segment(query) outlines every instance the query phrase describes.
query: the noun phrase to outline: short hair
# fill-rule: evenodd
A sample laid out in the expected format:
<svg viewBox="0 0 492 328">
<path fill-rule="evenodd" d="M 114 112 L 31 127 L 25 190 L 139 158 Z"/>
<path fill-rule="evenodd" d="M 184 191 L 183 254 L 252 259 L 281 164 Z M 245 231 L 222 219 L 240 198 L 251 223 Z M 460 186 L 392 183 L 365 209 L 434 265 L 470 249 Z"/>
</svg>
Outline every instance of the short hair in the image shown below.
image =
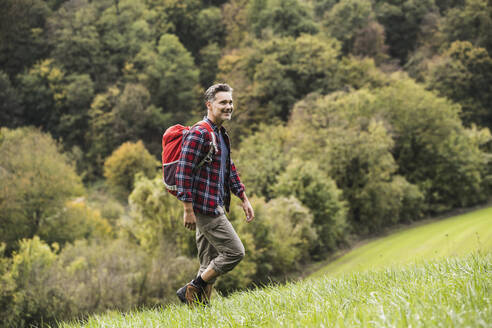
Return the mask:
<svg viewBox="0 0 492 328">
<path fill-rule="evenodd" d="M 211 102 L 215 99 L 215 95 L 219 92 L 231 92 L 232 94 L 233 90 L 232 87 L 225 83 L 218 83 L 220 84 L 215 84 L 211 86 L 205 91 L 204 95 L 204 99 L 205 103 L 210 102 Z"/>
</svg>

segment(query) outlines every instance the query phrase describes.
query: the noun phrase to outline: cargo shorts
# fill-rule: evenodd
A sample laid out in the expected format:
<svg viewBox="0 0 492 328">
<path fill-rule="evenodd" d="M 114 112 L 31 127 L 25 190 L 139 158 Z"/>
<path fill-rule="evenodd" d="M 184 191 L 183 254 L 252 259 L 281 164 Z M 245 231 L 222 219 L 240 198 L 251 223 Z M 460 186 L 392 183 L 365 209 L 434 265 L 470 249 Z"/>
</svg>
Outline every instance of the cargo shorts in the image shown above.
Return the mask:
<svg viewBox="0 0 492 328">
<path fill-rule="evenodd" d="M 245 254 L 245 250 L 241 241 L 227 217 L 224 210 L 221 206 L 219 209 L 220 213 L 217 217 L 208 216 L 200 213 L 195 213 L 196 219 L 196 241 L 200 266 L 197 276 L 204 272 L 209 268 L 213 269 L 221 275 L 230 271 L 241 261 Z"/>
</svg>

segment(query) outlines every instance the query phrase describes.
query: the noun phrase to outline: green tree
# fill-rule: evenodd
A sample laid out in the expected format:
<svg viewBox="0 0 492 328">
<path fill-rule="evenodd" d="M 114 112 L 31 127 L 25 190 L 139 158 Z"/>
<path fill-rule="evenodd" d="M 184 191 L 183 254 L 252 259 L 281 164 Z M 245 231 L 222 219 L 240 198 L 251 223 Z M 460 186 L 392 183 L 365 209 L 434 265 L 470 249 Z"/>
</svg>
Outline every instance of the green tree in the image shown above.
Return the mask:
<svg viewBox="0 0 492 328">
<path fill-rule="evenodd" d="M 406 203 L 402 199 L 408 199 L 407 203 L 419 204 L 412 199 L 421 197 L 406 180 L 395 175 L 398 168 L 392 155 L 394 143 L 386 125 L 375 113 L 374 98 L 369 91 L 363 89 L 352 93 L 337 93 L 321 97 L 314 95 L 296 104 L 289 123 L 290 130 L 297 131 L 290 142 L 294 146 L 289 153 L 291 157 L 298 157 L 301 161 L 315 160 L 319 165 L 320 169 L 335 180 L 337 185 L 343 192 L 343 199 L 349 204 L 348 221 L 356 233 L 375 232 L 386 226 L 403 220 L 403 207 Z M 404 208 L 419 218 L 421 205 L 414 208 Z M 400 191 L 394 192 L 399 187 Z"/>
<path fill-rule="evenodd" d="M 116 194 L 123 196 L 128 196 L 133 189 L 134 185 L 135 175 L 141 171 L 146 177 L 155 177 L 159 163 L 147 150 L 141 141 L 135 143 L 129 142 L 124 143 L 119 147 L 105 160 L 104 167 L 104 175 L 107 180 L 107 183 L 112 187 Z"/>
<path fill-rule="evenodd" d="M 442 32 L 446 40 L 450 43 L 457 41 L 470 41 L 474 46 L 487 49 L 488 53 L 492 53 L 492 36 L 490 32 L 492 28 L 492 4 L 486 0 L 466 0 L 464 6 L 458 6 L 449 10 L 444 18 L 441 27 Z"/>
<path fill-rule="evenodd" d="M 2 9 L 0 13 L 0 66 L 9 76 L 12 79 L 25 68 L 32 66 L 34 63 L 47 56 L 49 52 L 49 48 L 46 41 L 46 22 L 52 13 L 45 1 L 39 0 L 4 0 L 2 3 Z"/>
<path fill-rule="evenodd" d="M 199 73 L 195 66 L 193 59 L 191 55 L 180 42 L 176 36 L 171 34 L 164 34 L 160 39 L 156 50 L 145 48 L 135 57 L 135 66 L 138 71 L 144 73 L 139 75 L 139 79 L 144 86 L 150 91 L 152 103 L 158 107 L 163 108 L 164 111 L 173 113 L 175 121 L 185 122 L 189 117 L 190 111 L 198 105 L 198 82 Z"/>
<path fill-rule="evenodd" d="M 473 130 L 468 130 L 463 127 L 459 117 L 460 107 L 446 99 L 424 89 L 424 87 L 406 78 L 401 78 L 379 91 L 375 105 L 391 123 L 395 142 L 394 156 L 399 168 L 398 173 L 402 175 L 410 182 L 419 186 L 420 191 L 424 192 L 426 203 L 430 205 L 429 210 L 433 212 L 437 212 L 458 206 L 468 206 L 479 203 L 487 198 L 486 187 L 487 154 L 480 149 L 488 142 L 490 135 L 487 131 Z M 404 95 L 409 94 L 415 95 L 409 98 Z"/>
<path fill-rule="evenodd" d="M 68 201 L 65 205 L 63 209 L 54 215 L 45 219 L 38 233 L 41 238 L 49 244 L 56 243 L 62 246 L 69 242 L 73 242 L 80 239 L 105 238 L 112 238 L 112 229 L 108 221 L 101 216 L 100 212 L 87 206 L 83 200 L 79 199 L 76 201 Z"/>
<path fill-rule="evenodd" d="M 35 65 L 29 71 L 19 75 L 19 89 L 23 104 L 22 124 L 40 127 L 45 131 L 51 133 L 55 138 L 63 140 L 66 149 L 76 146 L 83 147 L 85 139 L 85 132 L 88 126 L 88 109 L 93 97 L 94 91 L 93 82 L 87 74 L 68 74 L 51 59 L 47 59 Z"/>
<path fill-rule="evenodd" d="M 288 158 L 286 155 L 286 149 L 289 131 L 281 125 L 274 127 L 263 125 L 261 129 L 253 135 L 245 139 L 241 144 L 237 158 L 236 163 L 241 173 L 241 179 L 248 188 L 248 193 L 269 199 L 273 198 L 273 188 L 279 176 L 285 169 L 288 163 Z"/>
<path fill-rule="evenodd" d="M 257 37 L 261 37 L 265 30 L 271 30 L 275 35 L 297 37 L 304 33 L 312 34 L 316 34 L 319 29 L 312 17 L 311 12 L 305 3 L 297 0 L 262 0 L 251 3 L 249 15 L 249 20 L 253 31 Z"/>
<path fill-rule="evenodd" d="M 386 41 L 389 47 L 389 52 L 392 57 L 398 59 L 401 63 L 405 63 L 409 54 L 415 49 L 419 34 L 421 24 L 424 18 L 428 13 L 437 11 L 438 9 L 435 4 L 434 0 L 425 0 L 421 1 L 409 0 L 393 0 L 389 1 L 383 0 L 377 0 L 375 4 L 375 11 L 378 22 L 384 26 L 386 33 Z"/>
<path fill-rule="evenodd" d="M 352 52 L 354 41 L 358 31 L 367 26 L 373 15 L 371 1 L 369 0 L 342 0 L 330 8 L 332 9 L 324 14 L 324 25 L 327 29 L 330 35 L 342 42 L 342 52 L 347 53 Z"/>
<path fill-rule="evenodd" d="M 143 176 L 139 175 L 136 181 L 135 187 L 129 198 L 129 202 L 131 210 L 131 220 L 126 228 L 138 241 L 143 248 L 149 250 L 154 250 L 163 242 L 175 245 L 182 254 L 189 255 L 196 255 L 196 249 L 194 237 L 184 226 L 182 220 L 183 212 L 183 206 L 175 197 L 168 193 L 163 184 L 161 177 L 150 179 Z"/>
<path fill-rule="evenodd" d="M 68 160 L 67 156 L 59 152 L 59 147 L 51 137 L 31 128 L 21 128 L 14 130 L 0 129 L 0 183 L 2 187 L 0 191 L 0 239 L 7 243 L 7 250 L 11 251 L 16 248 L 16 241 L 25 238 L 31 238 L 40 232 L 44 225 L 62 210 L 66 201 L 76 196 L 81 195 L 84 191 L 81 180 Z"/>
<path fill-rule="evenodd" d="M 12 128 L 18 126 L 22 121 L 22 106 L 19 100 L 17 90 L 13 87 L 9 78 L 7 74 L 0 70 L 0 126 L 4 126 Z"/>
<path fill-rule="evenodd" d="M 286 197 L 293 196 L 301 201 L 304 206 L 308 207 L 313 215 L 313 225 L 317 232 L 318 238 L 318 242 L 311 251 L 312 254 L 320 256 L 329 251 L 334 251 L 344 240 L 347 228 L 346 219 L 347 204 L 341 200 L 342 193 L 337 187 L 334 181 L 327 176 L 326 172 L 321 171 L 317 163 L 313 161 L 307 162 L 294 158 L 283 173 L 279 176 L 277 184 L 273 188 L 276 195 Z"/>
<path fill-rule="evenodd" d="M 485 49 L 474 47 L 469 41 L 455 41 L 439 60 L 435 59 L 427 74 L 428 87 L 438 91 L 440 95 L 444 96 L 460 104 L 462 108 L 461 117 L 464 123 L 469 126 L 474 123 L 492 129 L 492 59 Z"/>
</svg>

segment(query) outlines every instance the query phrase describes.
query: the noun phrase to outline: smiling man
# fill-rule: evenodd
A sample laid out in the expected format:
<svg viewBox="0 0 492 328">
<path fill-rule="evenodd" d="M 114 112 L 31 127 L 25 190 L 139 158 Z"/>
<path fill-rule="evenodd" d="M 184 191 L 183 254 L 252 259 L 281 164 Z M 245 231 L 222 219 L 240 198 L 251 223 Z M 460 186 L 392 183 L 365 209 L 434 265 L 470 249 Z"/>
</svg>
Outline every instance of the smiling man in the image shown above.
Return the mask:
<svg viewBox="0 0 492 328">
<path fill-rule="evenodd" d="M 184 210 L 184 224 L 187 229 L 196 230 L 196 239 L 200 268 L 195 279 L 178 290 L 177 295 L 182 302 L 191 304 L 195 302 L 208 303 L 214 283 L 217 277 L 230 271 L 241 261 L 245 254 L 244 247 L 233 227 L 227 218 L 226 214 L 229 210 L 231 192 L 241 199 L 247 222 L 251 222 L 254 218 L 254 211 L 246 195 L 244 186 L 240 181 L 239 176 L 231 159 L 230 141 L 225 129 L 222 125 L 226 121 L 231 119 L 234 108 L 232 94 L 233 90 L 228 84 L 216 84 L 207 89 L 204 95 L 207 115 L 202 122 L 194 125 L 184 139 L 181 154 L 176 173 L 177 197 L 183 202 Z"/>
</svg>

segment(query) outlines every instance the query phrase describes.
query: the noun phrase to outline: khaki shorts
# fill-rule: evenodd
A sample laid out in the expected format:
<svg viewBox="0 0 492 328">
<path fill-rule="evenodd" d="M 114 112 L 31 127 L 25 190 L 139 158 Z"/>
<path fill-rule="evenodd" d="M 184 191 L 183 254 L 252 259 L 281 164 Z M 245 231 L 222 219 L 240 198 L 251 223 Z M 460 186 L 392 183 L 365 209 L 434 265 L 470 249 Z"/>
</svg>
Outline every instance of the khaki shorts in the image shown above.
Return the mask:
<svg viewBox="0 0 492 328">
<path fill-rule="evenodd" d="M 207 216 L 199 213 L 195 213 L 196 219 L 196 240 L 200 264 L 200 268 L 197 275 L 198 276 L 209 268 L 213 269 L 220 274 L 224 274 L 232 269 L 241 261 L 245 254 L 245 250 L 242 243 L 229 220 L 226 217 L 224 209 L 220 206 L 220 215 L 216 217 Z"/>
</svg>

